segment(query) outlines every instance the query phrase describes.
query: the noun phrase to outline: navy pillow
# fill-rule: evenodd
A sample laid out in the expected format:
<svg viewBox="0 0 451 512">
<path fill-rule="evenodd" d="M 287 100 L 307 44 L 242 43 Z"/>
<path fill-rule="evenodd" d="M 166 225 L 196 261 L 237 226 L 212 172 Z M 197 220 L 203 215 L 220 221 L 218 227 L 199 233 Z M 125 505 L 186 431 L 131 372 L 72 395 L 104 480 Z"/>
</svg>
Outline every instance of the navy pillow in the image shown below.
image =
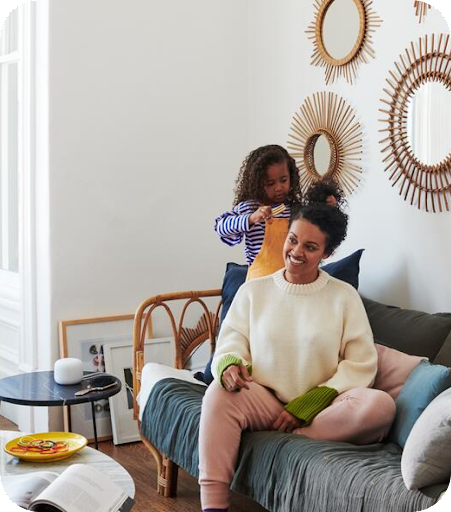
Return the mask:
<svg viewBox="0 0 451 512">
<path fill-rule="evenodd" d="M 360 259 L 364 249 L 360 249 L 348 256 L 335 262 L 323 266 L 320 268 L 329 274 L 329 275 L 346 282 L 352 285 L 356 289 L 358 289 L 359 283 Z"/>
<path fill-rule="evenodd" d="M 246 280 L 248 269 L 248 265 L 241 265 L 231 262 L 227 264 L 226 271 L 224 277 L 222 289 L 222 306 L 220 318 L 220 325 L 221 325 L 239 288 Z"/>
<path fill-rule="evenodd" d="M 241 265 L 231 262 L 230 261 L 227 265 L 222 288 L 222 306 L 219 325 L 221 326 L 235 295 L 239 288 L 246 280 L 248 269 L 248 265 Z M 206 366 L 204 373 L 198 371 L 195 375 L 195 378 L 208 384 L 210 384 L 213 380 L 213 376 L 211 372 L 211 366 L 213 354 Z"/>
<path fill-rule="evenodd" d="M 231 262 L 227 264 L 222 290 L 222 308 L 220 318 L 220 326 L 225 317 L 238 289 L 246 280 L 248 265 L 241 265 Z M 363 249 L 361 249 L 340 260 L 326 265 L 320 268 L 332 276 L 349 283 L 357 289 L 359 282 L 359 264 Z M 198 372 L 194 375 L 197 379 L 209 384 L 214 380 L 211 371 L 212 356 L 205 369 L 204 373 Z"/>
</svg>

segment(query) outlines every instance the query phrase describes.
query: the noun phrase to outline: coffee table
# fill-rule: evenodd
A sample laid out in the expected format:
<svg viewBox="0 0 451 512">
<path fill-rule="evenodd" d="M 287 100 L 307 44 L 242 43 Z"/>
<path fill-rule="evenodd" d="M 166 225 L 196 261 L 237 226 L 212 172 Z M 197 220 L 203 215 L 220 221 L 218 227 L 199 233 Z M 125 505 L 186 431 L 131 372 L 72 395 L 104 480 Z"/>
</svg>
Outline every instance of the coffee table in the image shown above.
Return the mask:
<svg viewBox="0 0 451 512">
<path fill-rule="evenodd" d="M 0 477 L 10 475 L 21 475 L 32 472 L 41 471 L 51 471 L 60 474 L 69 466 L 73 464 L 87 464 L 107 475 L 111 480 L 119 486 L 132 498 L 134 498 L 135 492 L 135 486 L 132 477 L 120 464 L 110 457 L 102 452 L 89 447 L 86 447 L 69 458 L 64 460 L 44 463 L 35 463 L 23 461 L 6 453 L 4 450 L 5 445 L 11 440 L 25 434 L 25 433 L 9 431 L 0 431 Z"/>
<path fill-rule="evenodd" d="M 93 392 L 77 397 L 75 393 L 87 387 L 87 381 L 74 385 L 59 385 L 54 381 L 54 371 L 43 371 L 41 372 L 31 372 L 0 379 L 0 402 L 5 401 L 14 404 L 32 406 L 69 406 L 89 402 L 91 403 L 91 408 L 95 442 L 95 448 L 98 449 L 98 444 L 94 402 L 108 398 L 118 393 L 121 389 L 121 382 L 117 377 L 109 376 L 111 383 L 115 383 L 114 386 L 102 391 Z M 69 432 L 70 430 L 70 407 L 69 410 Z M 89 371 L 84 373 L 88 375 Z"/>
</svg>

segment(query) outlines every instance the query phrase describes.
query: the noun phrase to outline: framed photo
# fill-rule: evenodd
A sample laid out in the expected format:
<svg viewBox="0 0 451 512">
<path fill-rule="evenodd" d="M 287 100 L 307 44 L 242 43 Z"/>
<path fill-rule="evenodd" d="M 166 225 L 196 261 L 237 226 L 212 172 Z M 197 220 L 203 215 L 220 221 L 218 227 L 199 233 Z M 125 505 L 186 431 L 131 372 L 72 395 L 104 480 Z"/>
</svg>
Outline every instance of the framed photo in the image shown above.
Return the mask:
<svg viewBox="0 0 451 512">
<path fill-rule="evenodd" d="M 117 342 L 115 343 L 108 343 L 103 346 L 103 350 L 105 359 L 105 367 L 107 372 L 119 378 L 122 384 L 122 388 L 120 392 L 109 399 L 112 425 L 113 441 L 115 445 L 120 444 L 133 442 L 141 440 L 139 433 L 137 420 L 133 420 L 133 346 L 132 342 Z M 153 362 L 172 366 L 173 362 L 173 338 L 168 337 L 149 340 L 145 345 L 145 363 L 152 361 Z"/>
<path fill-rule="evenodd" d="M 134 314 L 129 315 L 89 318 L 59 322 L 60 354 L 62 358 L 69 357 L 79 358 L 82 362 L 84 371 L 95 373 L 105 371 L 104 344 L 113 342 L 132 343 Z M 71 431 L 83 435 L 91 442 L 94 438 L 91 403 L 85 403 L 64 408 L 64 426 L 66 431 Z M 94 403 L 95 408 L 97 432 L 99 441 L 111 439 L 112 435 L 110 405 L 108 400 L 101 400 Z"/>
</svg>

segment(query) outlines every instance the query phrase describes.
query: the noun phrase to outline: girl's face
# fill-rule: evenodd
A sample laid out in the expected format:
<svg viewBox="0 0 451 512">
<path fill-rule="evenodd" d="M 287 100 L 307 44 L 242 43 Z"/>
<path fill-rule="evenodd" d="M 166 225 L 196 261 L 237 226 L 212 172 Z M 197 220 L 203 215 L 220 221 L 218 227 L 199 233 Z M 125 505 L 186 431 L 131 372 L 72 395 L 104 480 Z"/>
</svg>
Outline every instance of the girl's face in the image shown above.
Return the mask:
<svg viewBox="0 0 451 512">
<path fill-rule="evenodd" d="M 264 188 L 268 204 L 279 203 L 285 202 L 288 196 L 291 184 L 290 183 L 290 177 L 287 162 L 281 162 L 269 166 L 266 171 L 266 179 L 264 184 Z"/>
<path fill-rule="evenodd" d="M 318 268 L 322 259 L 329 256 L 325 251 L 327 240 L 326 234 L 320 230 L 317 226 L 303 219 L 299 219 L 294 221 L 291 225 L 284 245 L 283 252 L 284 260 L 286 268 L 285 277 L 288 282 L 296 284 L 307 284 L 316 280 L 318 276 Z"/>
</svg>

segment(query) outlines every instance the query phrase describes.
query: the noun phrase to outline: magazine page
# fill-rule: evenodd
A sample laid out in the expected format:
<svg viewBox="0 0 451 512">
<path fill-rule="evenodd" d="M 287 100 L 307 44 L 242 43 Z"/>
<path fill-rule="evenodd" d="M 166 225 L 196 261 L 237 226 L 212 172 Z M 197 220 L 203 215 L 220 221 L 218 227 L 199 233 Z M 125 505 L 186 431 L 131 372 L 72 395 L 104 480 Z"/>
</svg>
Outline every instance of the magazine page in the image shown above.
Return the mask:
<svg viewBox="0 0 451 512">
<path fill-rule="evenodd" d="M 111 512 L 119 510 L 128 497 L 126 493 L 116 484 L 103 474 L 90 466 L 82 464 L 73 464 L 66 469 L 54 482 L 41 492 L 38 498 L 33 501 L 30 510 L 42 510 L 42 504 L 52 505 L 64 512 Z"/>
<path fill-rule="evenodd" d="M 59 475 L 53 472 L 36 472 L 19 475 L 1 476 L 1 483 L 5 492 L 12 502 L 24 509 L 28 509 L 31 503 L 53 482 L 57 479 Z"/>
</svg>

